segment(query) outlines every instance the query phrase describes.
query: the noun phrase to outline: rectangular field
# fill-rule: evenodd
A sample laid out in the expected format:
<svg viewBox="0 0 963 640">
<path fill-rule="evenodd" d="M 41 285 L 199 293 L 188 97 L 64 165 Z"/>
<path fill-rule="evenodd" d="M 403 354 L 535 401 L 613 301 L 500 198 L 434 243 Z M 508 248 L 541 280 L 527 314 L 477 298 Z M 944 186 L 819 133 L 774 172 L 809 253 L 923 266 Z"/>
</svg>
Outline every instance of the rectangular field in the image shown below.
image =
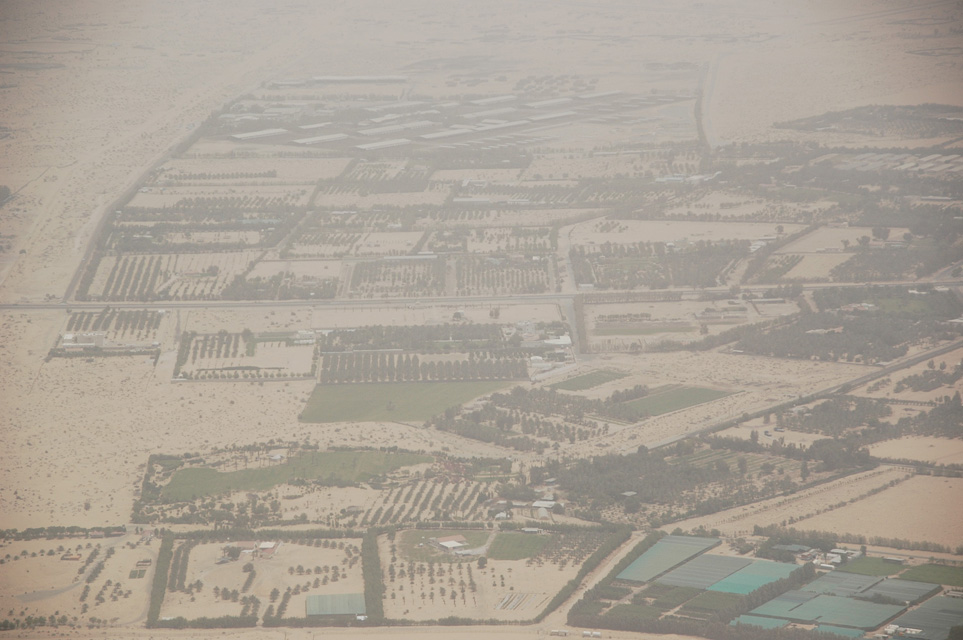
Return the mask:
<svg viewBox="0 0 963 640">
<path fill-rule="evenodd" d="M 228 472 L 221 472 L 209 467 L 197 467 L 178 470 L 161 492 L 163 497 L 175 501 L 182 501 L 239 490 L 263 491 L 296 478 L 336 480 L 348 483 L 358 482 L 403 467 L 432 461 L 429 456 L 411 453 L 389 453 L 377 451 L 334 451 L 330 452 L 310 452 L 279 464 Z"/>
<path fill-rule="evenodd" d="M 510 532 L 504 532 L 497 534 L 488 551 L 488 557 L 492 559 L 505 560 L 517 560 L 531 557 L 537 554 L 551 539 L 547 536 L 534 534 Z"/>
<path fill-rule="evenodd" d="M 604 369 L 594 371 L 576 376 L 572 378 L 550 385 L 550 388 L 559 390 L 570 391 L 580 391 L 590 389 L 612 381 L 626 377 L 628 374 L 617 371 Z"/>
<path fill-rule="evenodd" d="M 903 580 L 916 581 L 953 586 L 958 587 L 963 587 L 963 567 L 956 567 L 943 565 L 927 564 L 911 568 L 899 577 Z"/>
<path fill-rule="evenodd" d="M 730 392 L 712 389 L 696 387 L 680 387 L 634 400 L 625 403 L 641 415 L 656 416 L 718 399 L 730 395 Z"/>
<path fill-rule="evenodd" d="M 697 555 L 719 544 L 720 540 L 716 538 L 710 538 L 679 536 L 666 536 L 639 557 L 617 576 L 617 579 L 638 582 L 647 582 L 683 563 Z"/>
<path fill-rule="evenodd" d="M 391 383 L 374 383 L 339 385 L 317 385 L 299 419 L 303 422 L 323 423 L 338 422 L 389 421 L 424 421 L 448 408 L 503 388 L 507 383 L 498 381 L 469 382 Z"/>
<path fill-rule="evenodd" d="M 757 560 L 707 588 L 711 591 L 717 591 L 740 594 L 747 594 L 764 585 L 789 576 L 799 566 L 792 564 Z"/>
<path fill-rule="evenodd" d="M 752 563 L 749 559 L 726 556 L 704 554 L 667 573 L 659 579 L 660 583 L 675 586 L 705 589 Z"/>
</svg>

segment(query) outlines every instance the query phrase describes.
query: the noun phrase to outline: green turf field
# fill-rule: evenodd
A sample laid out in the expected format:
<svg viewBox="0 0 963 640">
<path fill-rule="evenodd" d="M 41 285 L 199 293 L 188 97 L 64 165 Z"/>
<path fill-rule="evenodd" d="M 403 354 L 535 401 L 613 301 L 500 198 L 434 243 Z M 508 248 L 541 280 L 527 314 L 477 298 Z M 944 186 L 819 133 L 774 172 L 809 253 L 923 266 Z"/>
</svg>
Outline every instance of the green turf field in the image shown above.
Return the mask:
<svg viewBox="0 0 963 640">
<path fill-rule="evenodd" d="M 839 571 L 871 576 L 886 576 L 898 573 L 906 568 L 902 565 L 884 562 L 883 558 L 877 557 L 861 557 L 850 561 L 839 567 Z"/>
<path fill-rule="evenodd" d="M 572 391 L 580 391 L 596 387 L 608 382 L 626 377 L 627 374 L 616 371 L 604 369 L 590 372 L 550 385 L 550 388 L 559 390 Z"/>
<path fill-rule="evenodd" d="M 467 541 L 467 549 L 482 547 L 487 541 L 491 532 L 486 530 L 429 529 L 411 529 L 399 533 L 397 539 L 398 558 L 405 561 L 424 562 L 454 562 L 462 558 L 450 552 L 439 549 L 429 541 L 434 538 L 443 538 L 458 535 L 463 536 Z"/>
<path fill-rule="evenodd" d="M 642 415 L 656 416 L 721 398 L 731 394 L 730 392 L 698 387 L 675 387 L 662 392 L 657 392 L 647 396 L 624 403 Z"/>
<path fill-rule="evenodd" d="M 379 421 L 424 421 L 446 409 L 503 388 L 513 383 L 502 381 L 473 381 L 469 382 L 390 383 L 371 383 L 316 386 L 299 418 L 300 422 L 317 423 Z"/>
<path fill-rule="evenodd" d="M 904 580 L 924 582 L 963 587 L 963 567 L 957 567 L 931 564 L 927 564 L 911 568 L 901 575 L 900 579 Z"/>
<path fill-rule="evenodd" d="M 489 558 L 496 560 L 515 560 L 533 557 L 549 542 L 551 536 L 545 535 L 510 532 L 503 532 L 497 534 L 487 554 Z"/>
<path fill-rule="evenodd" d="M 334 451 L 330 452 L 308 452 L 282 463 L 228 472 L 221 472 L 211 468 L 202 467 L 181 469 L 174 473 L 170 481 L 162 490 L 162 497 L 175 501 L 181 501 L 235 491 L 263 491 L 296 478 L 329 480 L 333 483 L 355 483 L 402 467 L 432 461 L 430 456 L 405 452 L 393 453 L 378 451 Z"/>
</svg>

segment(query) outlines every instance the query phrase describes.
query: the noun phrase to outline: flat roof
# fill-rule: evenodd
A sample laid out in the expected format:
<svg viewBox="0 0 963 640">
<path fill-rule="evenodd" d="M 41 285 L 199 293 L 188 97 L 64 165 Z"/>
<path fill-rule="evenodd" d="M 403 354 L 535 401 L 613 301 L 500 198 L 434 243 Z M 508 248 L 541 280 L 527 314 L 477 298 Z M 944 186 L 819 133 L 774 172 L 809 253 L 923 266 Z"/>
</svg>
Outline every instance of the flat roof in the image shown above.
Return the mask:
<svg viewBox="0 0 963 640">
<path fill-rule="evenodd" d="M 276 128 L 272 129 L 267 129 L 256 131 L 231 135 L 230 137 L 237 140 L 244 140 L 279 135 L 287 132 L 287 129 Z"/>
<path fill-rule="evenodd" d="M 292 142 L 303 145 L 308 145 L 341 140 L 348 138 L 347 134 L 331 134 L 327 135 L 305 138 L 297 139 Z"/>
<path fill-rule="evenodd" d="M 401 138 L 395 139 L 359 145 L 355 147 L 362 150 L 375 150 L 405 145 L 411 143 L 410 139 Z"/>
</svg>

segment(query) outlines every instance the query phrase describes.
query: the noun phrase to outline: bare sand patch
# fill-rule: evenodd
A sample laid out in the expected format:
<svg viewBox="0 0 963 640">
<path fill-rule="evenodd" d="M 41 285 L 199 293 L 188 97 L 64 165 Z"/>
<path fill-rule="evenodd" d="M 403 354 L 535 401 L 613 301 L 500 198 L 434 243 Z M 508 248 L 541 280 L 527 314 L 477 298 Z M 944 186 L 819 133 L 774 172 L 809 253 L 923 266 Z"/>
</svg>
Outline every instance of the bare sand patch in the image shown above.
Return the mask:
<svg viewBox="0 0 963 640">
<path fill-rule="evenodd" d="M 866 227 L 824 227 L 819 228 L 792 242 L 780 248 L 775 254 L 814 253 L 832 253 L 844 251 L 844 246 L 853 247 L 858 246 L 859 240 L 862 236 L 873 237 L 872 230 Z M 893 240 L 902 239 L 903 234 L 909 231 L 905 228 L 889 228 L 889 238 Z"/>
<path fill-rule="evenodd" d="M 813 525 L 813 521 L 820 517 L 832 518 L 842 511 L 841 509 L 813 518 L 806 517 L 830 506 L 853 499 L 907 477 L 907 473 L 892 467 L 882 467 L 873 470 L 852 475 L 800 491 L 788 496 L 782 496 L 723 511 L 707 516 L 680 521 L 666 527 L 670 530 L 680 526 L 684 530 L 692 530 L 703 526 L 709 529 L 719 529 L 724 535 L 737 536 L 751 535 L 754 526 L 782 525 L 802 529 L 813 529 L 822 530 L 826 528 Z M 880 516 L 881 520 L 892 518 L 894 511 L 884 511 Z M 832 529 L 839 532 L 860 533 L 856 531 Z M 863 532 L 872 535 L 885 535 L 881 533 Z M 866 500 L 855 503 L 861 505 Z"/>
<path fill-rule="evenodd" d="M 963 464 L 963 440 L 925 436 L 911 436 L 875 443 L 869 447 L 871 455 L 881 458 L 915 460 L 940 464 Z"/>
<path fill-rule="evenodd" d="M 829 279 L 832 269 L 852 258 L 852 253 L 836 253 L 814 254 L 802 255 L 802 260 L 788 271 L 783 277 L 784 280 L 810 280 Z M 793 254 L 779 253 L 779 255 L 795 255 Z"/>
<path fill-rule="evenodd" d="M 954 507 L 963 504 L 963 479 L 925 476 L 915 476 L 907 481 L 849 505 L 808 519 L 795 526 L 817 530 L 920 541 L 934 542 L 954 548 L 963 543 L 963 510 Z"/>
</svg>

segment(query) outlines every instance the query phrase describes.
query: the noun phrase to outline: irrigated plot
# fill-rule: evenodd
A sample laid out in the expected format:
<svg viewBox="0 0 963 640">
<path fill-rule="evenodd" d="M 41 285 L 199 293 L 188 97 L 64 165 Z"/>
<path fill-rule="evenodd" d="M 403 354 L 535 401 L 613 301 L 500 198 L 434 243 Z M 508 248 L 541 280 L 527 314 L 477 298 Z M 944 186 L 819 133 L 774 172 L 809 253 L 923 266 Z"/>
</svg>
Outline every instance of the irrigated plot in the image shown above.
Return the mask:
<svg viewBox="0 0 963 640">
<path fill-rule="evenodd" d="M 217 334 L 185 334 L 181 347 L 184 358 L 176 377 L 193 380 L 272 379 L 311 378 L 315 368 L 315 350 L 313 333 L 274 335 L 256 335 L 250 332 L 242 334 L 222 332 Z"/>
<path fill-rule="evenodd" d="M 218 253 L 184 254 L 128 255 L 116 258 L 106 257 L 100 263 L 86 296 L 92 300 L 114 301 L 137 300 L 192 300 L 220 295 L 236 276 L 245 271 L 258 255 L 256 250 Z"/>
<path fill-rule="evenodd" d="M 492 295 L 545 293 L 551 290 L 552 272 L 552 263 L 550 259 L 538 256 L 528 259 L 517 257 L 499 257 L 461 256 L 455 264 L 455 273 L 456 289 L 458 295 Z"/>
<path fill-rule="evenodd" d="M 413 297 L 442 295 L 445 291 L 446 277 L 446 261 L 436 256 L 408 259 L 386 259 L 359 262 L 354 264 L 351 271 L 350 294 L 356 297 Z"/>
</svg>

